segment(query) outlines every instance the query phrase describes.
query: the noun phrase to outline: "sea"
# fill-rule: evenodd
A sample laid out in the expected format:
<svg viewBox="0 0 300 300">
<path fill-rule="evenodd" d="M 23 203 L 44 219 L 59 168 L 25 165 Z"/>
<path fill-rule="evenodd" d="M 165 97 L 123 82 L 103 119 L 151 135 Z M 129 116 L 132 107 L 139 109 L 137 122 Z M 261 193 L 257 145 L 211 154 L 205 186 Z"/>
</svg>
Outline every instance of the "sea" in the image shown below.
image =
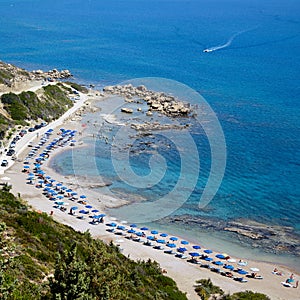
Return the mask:
<svg viewBox="0 0 300 300">
<path fill-rule="evenodd" d="M 55 158 L 54 167 L 63 174 L 74 174 L 74 160 L 82 162 L 76 169 L 76 174 L 103 178 L 112 182 L 108 192 L 116 196 L 135 200 L 132 208 L 110 209 L 109 214 L 131 219 L 135 205 L 143 211 L 146 221 L 156 228 L 191 238 L 231 253 L 244 253 L 249 257 L 275 262 L 282 262 L 300 268 L 299 260 L 294 257 L 267 253 L 238 242 L 236 238 L 215 232 L 207 232 L 191 225 L 187 227 L 158 222 L 158 218 L 170 215 L 187 215 L 226 220 L 246 219 L 272 225 L 291 226 L 296 234 L 300 234 L 300 20 L 300 2 L 296 0 L 243 0 L 101 0 L 58 0 L 1 0 L 0 5 L 0 60 L 31 70 L 70 69 L 75 80 L 86 85 L 92 84 L 99 89 L 105 86 L 125 83 L 144 84 L 155 91 L 170 93 L 192 103 L 200 108 L 195 128 L 177 135 L 173 131 L 153 133 L 151 137 L 135 137 L 130 146 L 134 149 L 114 158 L 115 151 L 108 146 L 107 140 L 122 139 L 119 147 L 127 145 L 117 124 L 111 130 L 100 123 L 96 141 L 92 139 L 86 141 L 90 146 L 72 154 L 65 152 Z M 213 187 L 204 206 L 199 206 L 206 186 L 212 183 Z M 106 112 L 113 111 L 119 122 L 126 122 L 115 108 L 120 106 L 111 105 Z M 168 194 L 173 202 L 154 205 L 160 199 L 164 200 Z M 165 212 L 157 217 L 150 215 L 155 208 Z M 91 156 L 95 167 L 91 168 L 84 160 Z M 152 203 L 149 207 L 143 205 L 145 199 Z M 156 146 L 148 151 L 147 143 Z M 178 124 L 184 125 L 185 120 L 177 120 Z M 94 114 L 93 122 L 98 121 Z M 174 196 L 174 190 L 179 192 Z"/>
</svg>

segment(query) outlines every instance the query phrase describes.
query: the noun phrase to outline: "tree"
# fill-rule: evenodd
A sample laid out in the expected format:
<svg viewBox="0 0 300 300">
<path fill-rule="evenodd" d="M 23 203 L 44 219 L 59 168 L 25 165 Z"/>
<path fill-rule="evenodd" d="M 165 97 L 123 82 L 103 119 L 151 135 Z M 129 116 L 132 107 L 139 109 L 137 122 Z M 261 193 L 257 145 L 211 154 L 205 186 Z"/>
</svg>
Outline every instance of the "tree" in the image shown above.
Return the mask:
<svg viewBox="0 0 300 300">
<path fill-rule="evenodd" d="M 77 255 L 77 248 L 75 244 L 74 244 L 69 252 L 65 251 L 62 255 L 58 254 L 55 268 L 54 277 L 50 277 L 49 282 L 51 294 L 53 299 L 65 300 L 86 299 L 93 299 L 89 294 L 89 286 L 90 280 L 87 274 L 87 268 L 86 264 L 79 259 Z"/>
</svg>

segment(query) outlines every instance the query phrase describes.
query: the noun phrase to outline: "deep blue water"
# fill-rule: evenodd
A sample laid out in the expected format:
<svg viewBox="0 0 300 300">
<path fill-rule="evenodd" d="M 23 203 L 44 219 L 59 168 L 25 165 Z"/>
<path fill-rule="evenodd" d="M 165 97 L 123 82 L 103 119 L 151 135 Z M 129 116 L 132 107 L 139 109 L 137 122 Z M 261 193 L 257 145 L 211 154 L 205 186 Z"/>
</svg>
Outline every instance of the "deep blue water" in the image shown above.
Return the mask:
<svg viewBox="0 0 300 300">
<path fill-rule="evenodd" d="M 196 191 L 177 213 L 203 214 L 225 218 L 245 217 L 272 223 L 290 225 L 300 231 L 300 100 L 300 5 L 299 1 L 260 1 L 256 0 L 176 1 L 159 0 L 153 1 L 140 0 L 84 1 L 46 1 L 0 1 L 0 59 L 30 69 L 69 68 L 79 81 L 97 84 L 101 86 L 141 77 L 163 77 L 181 82 L 200 92 L 217 114 L 225 134 L 228 156 L 225 177 L 217 194 L 209 205 L 209 211 L 198 211 L 197 204 L 202 182 Z M 116 179 L 116 188 L 126 190 L 111 171 L 109 157 L 100 157 L 99 164 L 108 166 L 100 170 L 109 178 Z M 204 49 L 224 44 L 236 34 L 228 47 L 209 53 L 202 53 Z M 136 160 L 135 171 L 148 173 L 148 166 Z M 165 184 L 156 185 L 157 194 L 164 193 Z M 144 195 L 151 198 L 152 194 L 144 190 Z M 176 179 L 176 169 L 175 165 L 172 175 Z M 209 152 L 204 155 L 209 162 Z M 208 170 L 210 164 L 203 165 Z"/>
</svg>

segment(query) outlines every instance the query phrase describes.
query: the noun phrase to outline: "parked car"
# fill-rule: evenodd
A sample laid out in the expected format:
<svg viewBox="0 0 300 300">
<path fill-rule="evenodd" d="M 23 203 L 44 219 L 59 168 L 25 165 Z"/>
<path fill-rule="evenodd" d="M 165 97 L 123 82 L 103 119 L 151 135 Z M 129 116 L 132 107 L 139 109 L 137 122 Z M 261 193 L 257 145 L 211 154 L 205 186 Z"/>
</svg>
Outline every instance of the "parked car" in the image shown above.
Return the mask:
<svg viewBox="0 0 300 300">
<path fill-rule="evenodd" d="M 2 160 L 1 165 L 3 167 L 9 166 L 8 165 L 8 161 L 6 160 Z"/>
<path fill-rule="evenodd" d="M 35 131 L 35 128 L 29 128 L 28 131 L 31 132 Z"/>
<path fill-rule="evenodd" d="M 6 154 L 8 156 L 13 156 L 11 155 L 15 154 L 15 150 L 11 149 L 9 149 Z"/>
</svg>

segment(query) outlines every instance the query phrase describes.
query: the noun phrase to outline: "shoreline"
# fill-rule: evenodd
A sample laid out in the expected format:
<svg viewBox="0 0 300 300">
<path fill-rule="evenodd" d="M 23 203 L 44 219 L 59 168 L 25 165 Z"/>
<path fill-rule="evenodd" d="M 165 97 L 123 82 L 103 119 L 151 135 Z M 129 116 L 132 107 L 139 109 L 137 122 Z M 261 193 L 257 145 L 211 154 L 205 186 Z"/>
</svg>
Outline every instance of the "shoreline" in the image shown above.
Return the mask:
<svg viewBox="0 0 300 300">
<path fill-rule="evenodd" d="M 271 274 L 274 267 L 273 264 L 250 260 L 248 261 L 251 266 L 258 265 L 264 277 L 263 281 L 258 281 L 250 280 L 244 285 L 223 277 L 178 259 L 129 240 L 125 240 L 119 243 L 123 249 L 123 253 L 133 259 L 145 259 L 150 258 L 158 261 L 161 265 L 176 282 L 181 290 L 185 291 L 189 294 L 188 299 L 198 299 L 193 289 L 193 284 L 197 279 L 210 277 L 214 283 L 220 286 L 227 292 L 234 292 L 249 289 L 265 293 L 275 299 L 294 299 L 298 289 L 286 289 L 280 285 L 280 280 L 285 279 L 275 275 Z M 25 175 L 21 173 L 22 165 L 22 160 L 14 163 L 5 173 L 11 177 L 11 181 L 13 185 L 13 191 L 15 194 L 20 192 L 23 199 L 27 200 L 30 205 L 36 209 L 48 213 L 53 210 L 51 202 L 41 195 L 41 191 L 27 185 L 25 181 Z M 90 230 L 92 234 L 95 238 L 100 238 L 107 242 L 112 240 L 116 243 L 121 240 L 118 237 L 107 232 L 105 226 L 94 226 L 76 219 L 66 213 L 62 212 L 58 210 L 54 210 L 53 218 L 58 221 L 73 227 L 76 230 L 83 231 Z M 58 181 L 71 179 L 68 183 L 78 187 L 84 194 L 88 195 L 89 201 L 94 206 L 103 210 L 107 208 L 107 204 L 98 199 L 98 192 L 93 194 L 91 190 L 87 188 L 82 188 L 79 183 L 73 181 L 76 177 L 71 178 L 58 174 L 49 167 L 50 159 L 45 165 L 47 173 L 56 178 Z M 73 113 L 56 123 L 55 127 L 59 126 L 63 120 L 63 126 L 67 128 L 70 126 L 74 128 L 81 128 L 80 122 L 76 121 L 72 121 L 72 114 L 75 114 L 76 108 Z M 292 271 L 282 265 L 281 269 L 283 269 L 286 276 Z M 182 271 L 190 273 L 185 279 L 180 275 Z M 67 149 L 62 148 L 55 152 L 54 156 Z M 26 147 L 23 150 L 19 158 L 25 157 Z M 81 103 L 77 109 L 81 108 L 86 100 Z M 113 203 L 113 199 L 105 199 L 109 202 Z M 106 220 L 114 220 L 107 215 Z M 268 285 L 276 280 L 276 285 L 272 284 Z M 52 123 L 48 127 L 54 127 Z"/>
</svg>

